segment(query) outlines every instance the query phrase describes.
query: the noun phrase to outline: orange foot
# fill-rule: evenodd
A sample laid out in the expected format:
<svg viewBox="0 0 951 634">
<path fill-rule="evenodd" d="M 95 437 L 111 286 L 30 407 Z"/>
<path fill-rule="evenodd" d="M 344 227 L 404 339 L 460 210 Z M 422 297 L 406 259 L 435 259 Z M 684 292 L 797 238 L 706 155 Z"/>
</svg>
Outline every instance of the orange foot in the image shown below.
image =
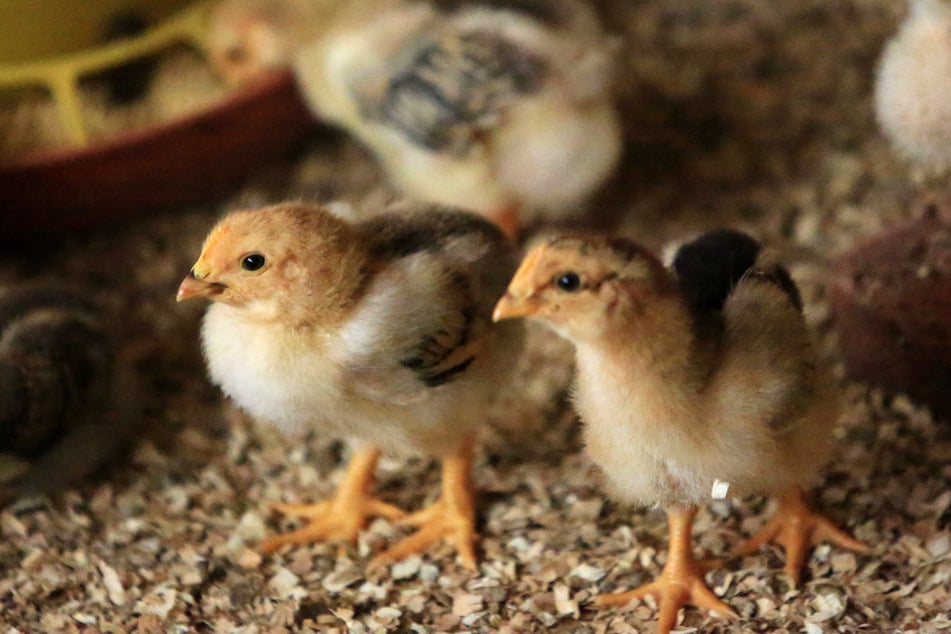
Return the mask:
<svg viewBox="0 0 951 634">
<path fill-rule="evenodd" d="M 291 504 L 275 503 L 271 507 L 284 514 L 297 516 L 311 520 L 304 528 L 267 538 L 258 546 L 263 554 L 270 554 L 287 544 L 299 544 L 317 541 L 339 539 L 354 543 L 370 516 L 381 516 L 388 519 L 402 519 L 406 514 L 400 509 L 373 497 L 369 493 L 373 480 L 373 474 L 380 452 L 374 448 L 360 450 L 352 459 L 344 480 L 330 500 L 314 504 Z"/>
<path fill-rule="evenodd" d="M 668 509 L 668 519 L 670 531 L 668 560 L 660 577 L 654 581 L 626 592 L 596 596 L 595 604 L 599 606 L 623 606 L 633 599 L 652 595 L 659 601 L 658 634 L 668 634 L 675 624 L 679 609 L 686 605 L 694 605 L 730 617 L 736 617 L 736 613 L 707 587 L 703 577 L 706 567 L 693 557 L 690 540 L 692 523 L 697 511 L 696 507 Z"/>
<path fill-rule="evenodd" d="M 453 544 L 463 565 L 470 570 L 476 570 L 475 542 L 476 538 L 474 515 L 473 490 L 471 481 L 472 443 L 468 441 L 460 452 L 444 460 L 442 480 L 443 490 L 441 498 L 435 503 L 405 518 L 402 523 L 418 527 L 418 531 L 381 553 L 372 561 L 370 565 L 386 565 L 408 556 L 425 550 L 435 543 L 445 539 Z"/>
<path fill-rule="evenodd" d="M 869 552 L 869 546 L 851 537 L 826 518 L 813 512 L 806 503 L 802 490 L 797 488 L 783 495 L 779 501 L 779 507 L 773 518 L 753 536 L 736 547 L 733 552 L 734 556 L 740 556 L 752 553 L 768 542 L 776 542 L 784 547 L 786 554 L 785 572 L 792 581 L 794 586 L 799 584 L 801 570 L 805 562 L 807 550 L 816 544 L 827 541 L 846 549 L 861 553 Z"/>
</svg>

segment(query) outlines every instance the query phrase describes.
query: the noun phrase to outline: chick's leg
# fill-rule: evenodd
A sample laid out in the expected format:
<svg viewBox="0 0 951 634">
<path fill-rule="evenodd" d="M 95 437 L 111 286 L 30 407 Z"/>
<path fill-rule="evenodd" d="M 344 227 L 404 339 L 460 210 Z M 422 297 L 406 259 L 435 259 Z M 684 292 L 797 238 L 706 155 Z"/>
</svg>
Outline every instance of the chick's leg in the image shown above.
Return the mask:
<svg viewBox="0 0 951 634">
<path fill-rule="evenodd" d="M 436 542 L 446 539 L 453 543 L 464 566 L 473 570 L 477 567 L 474 547 L 475 539 L 474 498 L 471 474 L 473 455 L 473 442 L 469 439 L 458 452 L 443 461 L 442 482 L 442 494 L 437 502 L 406 518 L 403 523 L 419 527 L 418 531 L 378 555 L 373 561 L 373 565 L 385 565 L 426 549 Z"/>
<path fill-rule="evenodd" d="M 597 596 L 595 601 L 598 606 L 623 606 L 633 599 L 652 595 L 659 601 L 658 634 L 667 634 L 676 623 L 677 613 L 682 606 L 690 604 L 728 616 L 736 616 L 735 612 L 727 605 L 716 597 L 706 585 L 703 576 L 706 568 L 693 557 L 691 542 L 691 527 L 698 508 L 693 506 L 668 508 L 669 538 L 669 548 L 667 561 L 660 577 L 652 582 L 626 592 Z"/>
<path fill-rule="evenodd" d="M 520 206 L 512 204 L 495 209 L 487 214 L 488 219 L 495 223 L 506 235 L 513 240 L 517 240 L 521 230 L 520 215 Z"/>
<path fill-rule="evenodd" d="M 297 544 L 323 540 L 340 539 L 354 542 L 370 516 L 380 516 L 390 519 L 400 519 L 406 515 L 402 510 L 371 496 L 370 491 L 374 480 L 373 475 L 381 450 L 371 447 L 359 450 L 351 460 L 343 481 L 330 500 L 314 504 L 289 504 L 277 503 L 272 505 L 274 509 L 282 513 L 306 518 L 311 522 L 302 529 L 264 539 L 259 548 L 265 554 L 272 553 L 286 544 Z"/>
<path fill-rule="evenodd" d="M 757 551 L 764 543 L 775 542 L 783 546 L 786 552 L 785 572 L 795 585 L 799 584 L 801 570 L 804 564 L 809 547 L 827 540 L 841 547 L 861 553 L 868 552 L 869 548 L 861 542 L 851 537 L 826 518 L 813 512 L 807 505 L 803 491 L 795 487 L 780 497 L 777 512 L 769 522 L 753 536 L 738 546 L 732 553 L 737 557 Z"/>
</svg>

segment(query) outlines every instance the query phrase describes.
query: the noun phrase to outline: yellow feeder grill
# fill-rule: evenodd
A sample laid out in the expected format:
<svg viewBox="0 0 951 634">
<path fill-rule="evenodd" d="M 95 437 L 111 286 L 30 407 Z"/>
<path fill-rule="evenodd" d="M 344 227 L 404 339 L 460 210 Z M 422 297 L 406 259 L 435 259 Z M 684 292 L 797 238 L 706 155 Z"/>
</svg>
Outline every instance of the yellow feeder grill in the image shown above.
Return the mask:
<svg viewBox="0 0 951 634">
<path fill-rule="evenodd" d="M 274 73 L 232 92 L 219 103 L 189 115 L 93 143 L 84 124 L 79 82 L 140 58 L 157 57 L 165 50 L 184 45 L 208 60 L 206 27 L 212 5 L 208 0 L 186 3 L 180 0 L 3 0 L 0 4 L 0 96 L 13 99 L 28 89 L 47 91 L 63 124 L 64 146 L 29 153 L 0 164 L 0 242 L 20 234 L 83 227 L 133 213 L 189 203 L 205 202 L 234 188 L 262 163 L 281 155 L 313 125 L 313 119 L 296 90 L 289 73 Z M 122 11 L 143 15 L 156 24 L 139 35 L 96 46 L 110 17 Z M 37 12 L 60 18 L 54 24 L 38 18 Z"/>
<path fill-rule="evenodd" d="M 208 2 L 195 2 L 139 36 L 96 47 L 31 60 L 0 64 L 0 91 L 5 92 L 33 86 L 44 88 L 48 92 L 58 108 L 69 142 L 75 146 L 87 145 L 89 136 L 84 128 L 78 91 L 78 83 L 82 77 L 95 74 L 136 59 L 156 54 L 176 44 L 190 45 L 203 54 L 207 54 L 205 34 L 209 7 Z M 11 16 L 26 15 L 24 4 L 32 0 L 8 0 L 9 5 L 3 8 L 0 19 L 11 31 L 10 36 L 20 35 L 6 42 L 7 51 L 0 50 L 0 58 L 12 56 L 11 50 L 38 48 L 45 50 L 50 48 L 48 38 L 37 38 L 33 33 L 11 29 Z M 82 1 L 87 24 L 102 25 L 111 13 L 120 10 L 135 10 L 127 3 Z M 43 13 L 57 15 L 56 8 L 65 9 L 61 16 L 69 15 L 75 12 L 55 5 L 73 5 L 77 3 L 59 0 L 50 6 L 43 2 Z M 81 33 L 90 29 L 77 29 Z"/>
</svg>

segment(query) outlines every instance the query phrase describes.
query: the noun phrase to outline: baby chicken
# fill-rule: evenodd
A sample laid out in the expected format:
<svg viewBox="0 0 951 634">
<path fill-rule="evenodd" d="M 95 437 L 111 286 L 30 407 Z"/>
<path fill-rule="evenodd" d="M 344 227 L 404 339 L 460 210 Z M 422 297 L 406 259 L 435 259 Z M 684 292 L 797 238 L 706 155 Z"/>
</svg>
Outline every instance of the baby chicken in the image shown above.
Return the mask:
<svg viewBox="0 0 951 634">
<path fill-rule="evenodd" d="M 605 34 L 594 11 L 581 0 L 488 0 L 469 2 L 454 0 L 356 0 L 324 10 L 313 31 L 293 57 L 292 68 L 304 96 L 317 116 L 347 129 L 375 152 L 394 183 L 411 197 L 424 201 L 469 209 L 489 216 L 510 233 L 517 232 L 521 208 L 564 214 L 583 202 L 612 172 L 620 156 L 620 125 L 615 106 L 615 42 Z M 256 29 L 288 30 L 258 10 L 251 12 Z M 245 46 L 259 50 L 259 61 L 244 66 L 269 66 L 279 47 Z M 239 41 L 242 21 L 232 18 L 217 29 L 238 33 L 230 39 Z M 291 33 L 290 40 L 306 39 Z"/>
<path fill-rule="evenodd" d="M 722 230 L 704 235 L 679 249 L 671 271 L 645 249 L 627 240 L 588 236 L 556 238 L 530 251 L 494 311 L 495 320 L 534 316 L 576 345 L 577 379 L 574 401 L 583 423 L 587 452 L 604 473 L 610 493 L 625 503 L 663 506 L 668 512 L 671 545 L 661 578 L 632 591 L 598 597 L 598 605 L 620 605 L 649 594 L 660 597 L 659 632 L 669 632 L 681 606 L 690 603 L 728 615 L 733 612 L 708 589 L 703 580 L 704 566 L 695 560 L 690 545 L 691 526 L 699 504 L 712 497 L 761 493 L 780 495 L 778 515 L 762 531 L 738 549 L 745 553 L 772 539 L 785 546 L 787 574 L 796 581 L 809 544 L 825 539 L 862 552 L 865 547 L 807 509 L 803 491 L 829 455 L 831 430 L 838 412 L 827 378 L 816 365 L 802 314 L 799 294 L 787 271 L 761 254 L 760 246 L 744 233 Z"/>
<path fill-rule="evenodd" d="M 75 483 L 101 466 L 132 438 L 132 426 L 138 421 L 134 414 L 137 397 L 134 372 L 109 335 L 111 328 L 100 307 L 80 293 L 57 285 L 29 284 L 0 290 L 0 462 L 18 463 L 0 485 L 0 505 L 19 496 L 50 492 Z"/>
<path fill-rule="evenodd" d="M 897 33 L 885 48 L 878 72 L 875 90 L 875 103 L 878 122 L 901 155 L 936 172 L 951 167 L 951 82 L 951 0 L 911 0 L 909 14 Z"/>
<path fill-rule="evenodd" d="M 491 397 L 506 380 L 521 345 L 521 329 L 495 327 L 490 314 L 516 265 L 513 247 L 493 224 L 467 213 L 432 208 L 392 211 L 358 223 L 347 223 L 320 206 L 286 204 L 229 214 L 209 233 L 197 262 L 178 290 L 178 301 L 201 296 L 213 301 L 203 321 L 202 340 L 210 376 L 239 407 L 289 433 L 313 428 L 365 442 L 352 460 L 345 478 L 331 500 L 313 505 L 276 505 L 280 511 L 309 519 L 308 527 L 265 540 L 261 549 L 270 553 L 283 545 L 338 537 L 354 541 L 370 515 L 400 519 L 404 512 L 371 496 L 374 469 L 382 449 L 423 452 L 443 460 L 443 489 L 440 501 L 405 519 L 421 530 L 376 557 L 376 563 L 389 563 L 445 538 L 453 542 L 464 565 L 474 568 L 474 511 L 470 473 L 474 439 Z"/>
<path fill-rule="evenodd" d="M 252 81 L 267 71 L 287 69 L 296 48 L 306 41 L 315 27 L 330 18 L 335 7 L 332 3 L 313 0 L 224 0 L 212 6 L 209 16 L 206 43 L 211 63 L 229 83 L 238 84 Z"/>
</svg>

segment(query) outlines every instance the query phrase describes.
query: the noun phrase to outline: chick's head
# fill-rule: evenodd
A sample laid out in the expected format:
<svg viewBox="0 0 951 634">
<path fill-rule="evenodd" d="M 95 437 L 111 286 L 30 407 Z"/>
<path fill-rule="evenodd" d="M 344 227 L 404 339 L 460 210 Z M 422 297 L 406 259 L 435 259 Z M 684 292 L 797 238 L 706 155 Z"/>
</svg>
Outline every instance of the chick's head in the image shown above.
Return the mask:
<svg viewBox="0 0 951 634">
<path fill-rule="evenodd" d="M 250 81 L 267 72 L 287 68 L 295 51 L 313 28 L 324 22 L 334 9 L 336 3 L 326 0 L 222 0 L 214 5 L 210 13 L 206 41 L 211 63 L 226 80 L 233 84 L 240 84 Z"/>
<path fill-rule="evenodd" d="M 211 12 L 207 39 L 211 62 L 227 81 L 236 84 L 243 83 L 270 69 L 286 66 L 290 53 L 279 32 L 278 15 L 264 3 L 245 0 L 227 0 L 216 5 Z"/>
<path fill-rule="evenodd" d="M 232 212 L 216 225 L 205 240 L 200 256 L 178 289 L 177 301 L 199 297 L 241 308 L 260 320 L 278 320 L 293 325 L 305 325 L 311 322 L 332 322 L 344 314 L 362 283 L 365 257 L 348 225 L 319 206 L 286 204 L 253 210 Z"/>
<path fill-rule="evenodd" d="M 658 297 L 672 296 L 674 287 L 672 278 L 657 258 L 643 248 L 628 240 L 591 236 L 557 238 L 533 249 L 522 262 L 502 299 L 498 302 L 493 316 L 495 320 L 517 317 L 533 317 L 549 323 L 559 334 L 575 341 L 597 339 L 609 334 L 619 321 L 628 324 L 647 311 Z"/>
</svg>

